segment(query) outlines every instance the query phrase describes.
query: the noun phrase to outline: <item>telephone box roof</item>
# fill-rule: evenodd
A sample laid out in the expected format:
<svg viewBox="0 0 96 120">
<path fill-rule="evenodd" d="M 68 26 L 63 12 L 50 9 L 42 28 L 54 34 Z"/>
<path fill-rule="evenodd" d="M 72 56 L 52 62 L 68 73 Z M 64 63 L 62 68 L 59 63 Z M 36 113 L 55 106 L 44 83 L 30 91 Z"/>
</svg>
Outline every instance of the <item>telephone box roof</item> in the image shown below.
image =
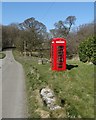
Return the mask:
<svg viewBox="0 0 96 120">
<path fill-rule="evenodd" d="M 66 41 L 66 39 L 64 38 L 53 38 L 52 41 L 57 41 L 58 39 L 58 41 L 60 40 L 63 41 L 61 40 Z"/>
</svg>

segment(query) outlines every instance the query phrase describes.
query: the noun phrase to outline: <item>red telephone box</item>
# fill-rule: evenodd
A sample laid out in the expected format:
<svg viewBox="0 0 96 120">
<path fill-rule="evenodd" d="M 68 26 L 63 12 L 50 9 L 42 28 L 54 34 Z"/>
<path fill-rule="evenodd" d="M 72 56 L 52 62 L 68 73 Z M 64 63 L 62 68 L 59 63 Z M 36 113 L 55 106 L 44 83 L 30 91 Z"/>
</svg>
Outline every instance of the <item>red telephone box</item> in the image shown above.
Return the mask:
<svg viewBox="0 0 96 120">
<path fill-rule="evenodd" d="M 51 44 L 51 69 L 54 70 L 58 71 L 65 70 L 66 70 L 66 40 L 63 38 L 53 38 Z"/>
</svg>

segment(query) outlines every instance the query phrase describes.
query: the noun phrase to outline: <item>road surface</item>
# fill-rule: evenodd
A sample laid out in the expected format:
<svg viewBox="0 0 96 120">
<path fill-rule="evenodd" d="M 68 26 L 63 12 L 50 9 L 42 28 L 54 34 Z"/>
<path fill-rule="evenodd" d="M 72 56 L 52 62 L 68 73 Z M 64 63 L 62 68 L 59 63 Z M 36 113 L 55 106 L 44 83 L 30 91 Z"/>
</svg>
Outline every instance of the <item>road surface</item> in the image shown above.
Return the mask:
<svg viewBox="0 0 96 120">
<path fill-rule="evenodd" d="M 0 58 L 0 120 L 1 120 L 2 116 L 2 60 Z"/>
<path fill-rule="evenodd" d="M 26 95 L 24 74 L 22 66 L 17 62 L 15 61 L 11 50 L 7 50 L 9 51 L 6 51 L 6 57 L 2 62 L 2 117 L 5 118 L 25 118 L 26 116 Z"/>
</svg>

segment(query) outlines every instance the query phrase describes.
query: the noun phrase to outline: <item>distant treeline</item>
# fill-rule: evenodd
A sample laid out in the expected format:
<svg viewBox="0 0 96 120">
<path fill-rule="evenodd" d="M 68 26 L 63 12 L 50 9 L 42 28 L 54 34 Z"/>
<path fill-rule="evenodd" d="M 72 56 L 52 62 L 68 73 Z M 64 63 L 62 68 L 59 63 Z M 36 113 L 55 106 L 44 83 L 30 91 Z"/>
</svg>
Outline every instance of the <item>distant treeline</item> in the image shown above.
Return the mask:
<svg viewBox="0 0 96 120">
<path fill-rule="evenodd" d="M 66 38 L 67 42 L 67 58 L 71 58 L 77 55 L 78 55 L 78 48 L 79 44 L 87 38 L 94 35 L 94 23 L 85 24 L 78 26 L 80 27 L 74 28 L 73 25 L 75 24 L 76 18 L 75 16 L 69 16 L 63 21 L 61 20 L 54 24 L 54 29 L 51 29 L 50 32 L 47 32 L 47 30 L 46 26 L 42 23 L 38 21 L 34 18 L 33 17 L 28 19 L 21 23 L 13 23 L 7 26 L 3 25 L 0 25 L 0 31 L 2 27 L 2 49 L 6 48 L 7 47 L 16 47 L 21 53 L 26 52 L 39 52 L 40 57 L 49 57 L 50 55 L 50 43 L 52 38 L 55 37 L 61 37 Z M 73 28 L 75 29 L 72 29 Z"/>
</svg>

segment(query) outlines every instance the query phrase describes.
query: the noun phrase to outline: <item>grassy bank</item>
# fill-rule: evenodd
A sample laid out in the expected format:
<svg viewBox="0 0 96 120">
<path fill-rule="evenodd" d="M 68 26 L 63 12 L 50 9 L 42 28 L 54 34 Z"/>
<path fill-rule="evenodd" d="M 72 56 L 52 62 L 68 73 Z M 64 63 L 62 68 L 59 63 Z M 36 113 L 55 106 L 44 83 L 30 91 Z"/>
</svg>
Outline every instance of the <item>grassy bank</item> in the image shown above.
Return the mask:
<svg viewBox="0 0 96 120">
<path fill-rule="evenodd" d="M 25 71 L 26 81 L 27 90 L 28 102 L 28 109 L 29 117 L 35 118 L 40 117 L 41 117 L 41 112 L 42 114 L 46 114 L 45 116 L 49 114 L 50 117 L 55 118 L 59 116 L 61 113 L 61 117 L 73 118 L 76 117 L 86 118 L 90 118 L 94 117 L 94 66 L 93 64 L 83 63 L 79 61 L 72 60 L 68 60 L 67 63 L 67 70 L 61 72 L 51 71 L 49 62 L 43 65 L 38 65 L 37 58 L 29 57 L 24 57 L 21 55 L 20 55 L 18 51 L 13 51 L 15 58 L 18 61 L 22 64 Z M 54 92 L 57 99 L 57 101 L 58 105 L 62 106 L 62 111 L 55 111 L 53 112 L 51 111 L 43 104 L 41 99 L 39 95 L 39 91 L 42 87 L 46 87 L 46 86 L 50 87 Z"/>
<path fill-rule="evenodd" d="M 0 52 L 0 59 L 2 59 L 6 56 L 5 53 Z"/>
</svg>

